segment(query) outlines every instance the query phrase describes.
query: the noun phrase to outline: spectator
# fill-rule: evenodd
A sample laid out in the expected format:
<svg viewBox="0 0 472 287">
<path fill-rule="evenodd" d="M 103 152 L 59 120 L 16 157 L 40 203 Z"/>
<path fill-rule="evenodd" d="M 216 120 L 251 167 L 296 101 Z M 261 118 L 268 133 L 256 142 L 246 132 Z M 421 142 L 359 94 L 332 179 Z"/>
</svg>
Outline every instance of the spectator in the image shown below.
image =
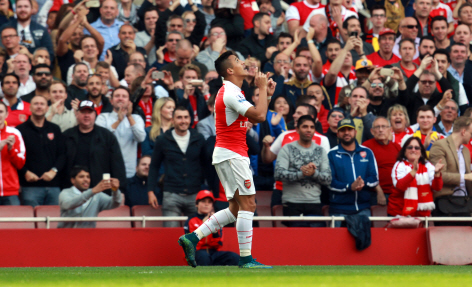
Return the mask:
<svg viewBox="0 0 472 287">
<path fill-rule="evenodd" d="M 219 26 L 212 26 L 208 35 L 209 41 L 208 39 L 209 46 L 198 54 L 196 58 L 197 61 L 203 64 L 210 70 L 215 70 L 215 66 L 214 63 L 220 55 L 228 50 L 233 50 L 226 46 L 227 40 L 225 31 L 223 27 Z M 246 59 L 239 52 L 235 52 L 237 53 L 239 59 L 244 61 Z"/>
<path fill-rule="evenodd" d="M 89 76 L 89 72 L 88 67 L 85 63 L 77 63 L 72 70 L 72 80 L 71 84 L 67 88 L 67 94 L 68 96 L 65 102 L 65 106 L 69 109 L 71 108 L 71 100 L 77 99 L 80 101 L 87 99 L 87 92 L 86 88 L 87 84 L 87 80 Z"/>
<path fill-rule="evenodd" d="M 378 52 L 375 52 L 367 56 L 367 60 L 368 58 L 374 65 L 378 67 L 382 67 L 393 64 L 401 60 L 393 53 L 393 49 L 395 41 L 395 31 L 389 28 L 385 28 L 379 32 L 379 48 Z M 427 1 L 429 0 L 422 0 Z"/>
<path fill-rule="evenodd" d="M 450 54 L 451 64 L 447 70 L 449 71 L 454 78 L 462 84 L 464 81 L 464 74 L 466 63 L 468 59 L 468 55 L 469 51 L 467 51 L 466 47 L 464 44 L 458 43 L 454 43 L 450 48 Z"/>
<path fill-rule="evenodd" d="M 368 106 L 370 102 L 367 90 L 363 87 L 357 87 L 352 90 L 351 95 L 349 98 L 350 110 L 349 114 L 347 117 L 351 119 L 355 125 L 356 132 L 356 136 L 357 144 L 360 144 L 369 139 L 373 138 L 371 131 L 372 126 L 375 116 L 367 111 Z M 338 133 L 338 139 L 339 137 L 339 131 Z"/>
<path fill-rule="evenodd" d="M 21 100 L 30 103 L 33 97 L 36 95 L 42 96 L 44 98 L 49 102 L 50 101 L 49 88 L 51 84 L 53 76 L 51 72 L 50 65 L 44 64 L 39 64 L 33 67 L 33 80 L 36 86 L 36 89 L 29 93 L 21 97 Z"/>
<path fill-rule="evenodd" d="M 327 63 L 327 54 L 328 44 L 336 41 L 340 43 L 339 40 L 335 39 L 329 32 L 328 34 L 329 28 L 329 22 L 325 15 L 320 14 L 316 14 L 311 17 L 310 22 L 310 28 L 314 28 L 313 42 L 320 54 L 323 63 Z M 334 60 L 334 57 L 330 58 L 331 62 Z M 341 48 L 337 49 L 340 50 Z"/>
<path fill-rule="evenodd" d="M 16 28 L 12 27 L 6 27 L 1 31 L 1 35 L 2 45 L 4 48 L 5 46 L 6 56 L 5 60 L 2 66 L 2 72 L 6 74 L 8 67 L 7 61 L 10 59 L 14 59 L 18 54 L 21 49 L 20 43 L 20 39 L 16 30 Z"/>
<path fill-rule="evenodd" d="M 326 136 L 329 141 L 330 147 L 330 149 L 333 148 L 339 144 L 339 141 L 337 137 L 337 128 L 338 122 L 344 119 L 345 117 L 344 110 L 340 108 L 333 108 L 333 109 L 329 111 L 328 118 L 329 129 L 327 131 L 324 135 Z"/>
<path fill-rule="evenodd" d="M 144 13 L 144 19 L 145 29 L 137 33 L 134 41 L 137 47 L 142 47 L 146 50 L 147 54 L 147 61 L 149 65 L 153 64 L 156 60 L 155 32 L 156 27 L 156 23 L 159 17 L 158 10 L 153 7 L 147 9 Z"/>
<path fill-rule="evenodd" d="M 294 75 L 290 80 L 284 83 L 283 87 L 279 93 L 275 92 L 274 97 L 274 101 L 277 96 L 281 94 L 286 96 L 289 101 L 289 105 L 293 108 L 295 107 L 296 101 L 301 95 L 306 94 L 307 88 L 313 83 L 308 78 L 310 68 L 308 59 L 303 56 L 299 56 L 294 59 L 292 64 L 292 68 Z"/>
<path fill-rule="evenodd" d="M 121 193 L 119 189 L 120 183 L 118 179 L 114 178 L 110 178 L 109 180 L 103 179 L 93 188 L 89 188 L 92 182 L 90 170 L 85 166 L 76 165 L 71 169 L 70 180 L 73 186 L 62 190 L 59 196 L 59 204 L 61 212 L 61 217 L 97 217 L 99 212 L 116 208 L 120 206 L 121 200 Z M 97 222 L 93 221 L 80 221 L 76 222 L 58 222 L 58 228 L 95 228 Z M 113 189 L 112 196 L 103 193 L 105 190 Z"/>
<path fill-rule="evenodd" d="M 216 136 L 216 131 L 214 115 L 214 108 L 216 95 L 214 95 L 209 98 L 210 99 L 206 102 L 208 110 L 210 111 L 210 115 L 209 115 L 200 121 L 199 122 L 196 126 L 198 132 L 204 136 L 205 140 L 212 136 Z"/>
<path fill-rule="evenodd" d="M 208 71 L 207 67 L 203 64 L 193 61 L 192 60 L 194 52 L 191 43 L 187 40 L 179 40 L 176 46 L 176 60 L 164 66 L 162 69 L 163 70 L 171 72 L 174 82 L 179 81 L 179 73 L 182 67 L 190 63 L 197 66 L 200 70 L 202 74 L 202 77 L 204 77 Z"/>
<path fill-rule="evenodd" d="M 118 11 L 117 2 L 113 0 L 106 0 L 101 3 L 100 12 L 100 18 L 90 25 L 101 34 L 104 39 L 104 44 L 102 52 L 99 57 L 99 61 L 104 61 L 107 52 L 109 48 L 119 43 L 119 39 L 118 36 L 120 27 L 124 24 L 121 20 L 116 19 L 118 15 Z M 84 30 L 84 34 L 87 35 L 91 34 L 88 30 Z"/>
<path fill-rule="evenodd" d="M 372 24 L 372 28 L 365 33 L 361 38 L 366 42 L 372 44 L 374 50 L 376 53 L 379 49 L 379 45 L 378 40 L 380 31 L 384 28 L 387 21 L 386 12 L 386 8 L 381 5 L 375 5 L 370 8 L 371 16 L 370 21 Z M 393 29 L 396 30 L 398 29 Z"/>
<path fill-rule="evenodd" d="M 144 155 L 137 161 L 136 171 L 135 175 L 127 180 L 127 188 L 125 193 L 125 204 L 131 208 L 135 205 L 148 205 L 148 197 L 147 190 L 148 182 L 149 168 L 151 161 L 151 155 Z"/>
<path fill-rule="evenodd" d="M 199 8 L 205 17 L 206 25 L 205 29 L 204 34 L 205 35 L 209 34 L 209 31 L 211 27 L 211 23 L 215 18 L 215 14 L 213 6 L 213 0 L 203 0 L 202 3 L 202 7 Z"/>
<path fill-rule="evenodd" d="M 152 65 L 159 69 L 165 65 L 172 63 L 176 60 L 176 47 L 178 42 L 184 38 L 181 32 L 174 31 L 173 32 L 169 32 L 166 36 L 165 40 L 165 44 L 157 49 L 156 54 L 156 62 Z"/>
<path fill-rule="evenodd" d="M 392 171 L 392 177 L 394 188 L 389 198 L 387 213 L 391 216 L 401 215 L 406 216 L 430 216 L 431 212 L 435 207 L 433 200 L 433 191 L 440 191 L 443 187 L 443 182 L 441 172 L 445 164 L 438 162 L 435 166 L 428 161 L 424 146 L 418 138 L 412 137 L 407 140 L 398 155 L 397 160 Z"/>
<path fill-rule="evenodd" d="M 260 13 L 261 12 L 266 13 L 270 15 L 271 21 L 271 25 L 273 28 L 273 34 L 276 38 L 277 37 L 282 33 L 286 33 L 287 29 L 285 25 L 285 15 L 279 11 L 273 5 L 272 0 L 261 0 L 259 4 Z M 278 5 L 280 6 L 280 2 Z"/>
<path fill-rule="evenodd" d="M 46 48 L 42 47 L 40 47 L 36 49 L 33 54 L 32 63 L 33 67 L 38 65 L 41 64 L 45 64 L 50 67 L 51 67 L 51 60 L 48 52 Z"/>
<path fill-rule="evenodd" d="M 287 23 L 289 32 L 292 36 L 299 27 L 304 25 L 308 17 L 313 10 L 318 9 L 322 9 L 326 6 L 322 4 L 317 0 L 308 0 L 304 1 L 298 2 L 293 2 L 287 10 L 285 16 Z"/>
<path fill-rule="evenodd" d="M 329 126 L 328 122 L 327 121 L 329 110 L 325 108 L 322 104 L 325 98 L 325 91 L 321 85 L 317 83 L 312 83 L 307 89 L 307 93 L 306 97 L 308 97 L 311 102 L 310 104 L 312 104 L 317 110 L 317 120 L 321 125 L 322 131 L 323 132 L 319 131 L 320 133 L 324 133 L 328 130 Z"/>
<path fill-rule="evenodd" d="M 87 97 L 88 100 L 93 102 L 97 115 L 99 115 L 102 113 L 111 113 L 113 110 L 113 105 L 111 104 L 109 99 L 102 94 L 102 80 L 101 75 L 95 74 L 88 77 L 87 81 L 87 85 L 86 87 L 88 92 Z"/>
<path fill-rule="evenodd" d="M 252 22 L 254 27 L 252 32 L 250 36 L 241 42 L 236 50 L 240 52 L 246 59 L 249 55 L 258 59 L 261 61 L 262 66 L 269 60 L 271 59 L 272 55 L 277 49 L 275 46 L 276 44 L 276 38 L 270 34 L 271 24 L 270 16 L 265 13 L 259 13 L 254 16 Z"/>
<path fill-rule="evenodd" d="M 111 97 L 110 101 L 113 107 L 113 112 L 103 112 L 97 117 L 96 124 L 111 131 L 117 138 L 123 157 L 125 165 L 127 178 L 130 178 L 134 175 L 137 164 L 137 158 L 138 144 L 144 141 L 145 137 L 144 122 L 140 116 L 132 114 L 132 105 L 130 98 L 129 90 L 123 87 L 114 90 Z"/>
<path fill-rule="evenodd" d="M 437 119 L 436 119 L 434 111 L 429 105 L 425 105 L 418 108 L 417 113 L 417 124 L 410 126 L 414 132 L 412 136 L 419 138 L 424 146 L 426 151 L 426 155 L 429 156 L 429 152 L 434 142 L 441 139 L 446 137 L 440 133 L 439 128 L 435 124 Z"/>
<path fill-rule="evenodd" d="M 395 104 L 397 105 L 391 106 L 388 110 L 388 114 L 387 118 L 389 121 L 392 128 L 392 141 L 400 147 L 402 146 L 403 139 L 407 136 L 412 135 L 414 132 L 410 125 L 410 121 L 407 110 L 404 106 L 400 104 Z"/>
<path fill-rule="evenodd" d="M 31 55 L 37 47 L 47 47 L 51 59 L 54 59 L 54 54 L 52 42 L 49 33 L 45 27 L 32 20 L 31 17 L 33 15 L 32 2 L 29 0 L 16 0 L 16 18 L 14 18 L 7 23 L 0 27 L 0 31 L 8 27 L 12 27 L 17 29 L 17 34 L 20 38 L 20 45 L 25 46 Z M 25 50 L 25 54 L 27 53 Z"/>
<path fill-rule="evenodd" d="M 433 0 L 417 0 L 413 5 L 414 11 L 415 9 L 415 13 L 414 17 L 418 20 L 419 25 L 421 28 L 418 34 L 420 37 L 424 36 L 429 35 L 431 34 L 430 27 L 430 20 L 429 19 L 432 8 Z"/>
<path fill-rule="evenodd" d="M 329 216 L 343 216 L 357 214 L 367 216 L 371 216 L 370 207 L 371 189 L 375 188 L 378 184 L 378 174 L 376 160 L 371 150 L 356 143 L 356 130 L 355 125 L 352 119 L 345 119 L 338 122 L 338 136 L 340 144 L 332 149 L 328 154 L 332 176 L 330 188 L 330 201 Z M 335 222 L 336 227 L 341 227 L 341 222 Z"/>
<path fill-rule="evenodd" d="M 149 178 L 156 179 L 162 163 L 165 167 L 165 175 L 163 183 L 163 216 L 179 216 L 183 213 L 184 215 L 189 216 L 196 212 L 195 202 L 196 194 L 201 188 L 203 181 L 203 173 L 202 168 L 206 158 L 205 151 L 206 147 L 204 138 L 195 130 L 189 128 L 191 120 L 188 110 L 184 107 L 178 107 L 174 110 L 173 119 L 175 128 L 158 137 L 156 140 L 151 162 Z M 155 186 L 155 182 L 148 181 L 148 190 L 149 202 L 153 208 L 157 208 L 158 201 L 154 194 Z M 165 221 L 164 227 L 178 227 L 178 222 Z"/>
<path fill-rule="evenodd" d="M 183 33 L 186 39 L 190 40 L 194 45 L 199 45 L 204 35 L 204 31 L 206 27 L 205 17 L 203 13 L 198 9 L 197 5 L 188 3 L 192 11 L 186 11 L 182 14 L 182 18 L 184 22 L 184 26 Z"/>
<path fill-rule="evenodd" d="M 361 59 L 356 62 L 355 67 L 355 80 L 351 81 L 348 85 L 346 85 L 340 90 L 338 98 L 338 103 L 339 107 L 344 108 L 348 105 L 348 99 L 353 89 L 358 86 L 363 86 L 369 78 L 374 67 L 371 61 L 366 59 Z M 334 126 L 335 131 L 338 126 Z M 336 136 L 336 131 L 335 134 Z"/>
<path fill-rule="evenodd" d="M 120 79 L 124 78 L 124 71 L 130 59 L 130 55 L 137 51 L 144 55 L 148 55 L 145 49 L 141 47 L 137 47 L 134 41 L 136 35 L 133 26 L 126 24 L 119 28 L 118 38 L 121 39 L 119 43 L 109 48 L 113 59 L 110 64 L 115 67 L 118 74 L 118 78 Z"/>
<path fill-rule="evenodd" d="M 467 197 L 472 191 L 472 176 L 470 168 L 470 152 L 464 145 L 469 143 L 472 130 L 472 119 L 469 117 L 460 117 L 454 121 L 453 133 L 446 139 L 441 140 L 434 144 L 430 154 L 431 163 L 439 163 L 444 164 L 442 175 L 444 184 L 440 190 L 434 194 L 436 208 L 433 212 L 433 216 L 458 216 L 453 214 L 446 214 L 441 209 L 440 201 L 448 200 L 451 195 L 456 199 Z M 454 225 L 465 225 L 470 226 L 469 222 L 465 223 L 435 222 L 435 225 L 441 226 Z M 463 214 L 459 216 L 471 216 Z"/>
<path fill-rule="evenodd" d="M 20 132 L 12 126 L 7 126 L 5 121 L 9 115 L 7 107 L 4 102 L 0 101 L 0 152 L 1 170 L 2 178 L 1 182 L 3 191 L 0 197 L 0 205 L 21 205 L 18 197 L 20 188 L 17 170 L 21 170 L 25 163 L 25 146 Z M 10 82 L 6 79 L 6 75 L 3 82 Z"/>
<path fill-rule="evenodd" d="M 14 127 L 26 121 L 31 114 L 30 108 L 30 104 L 21 100 L 22 99 L 17 97 L 19 86 L 19 77 L 15 74 L 7 74 L 3 77 L 2 86 L 3 97 L 2 101 L 7 107 L 7 113 L 6 120 L 9 126 Z"/>
<path fill-rule="evenodd" d="M 168 97 L 164 97 L 157 100 L 153 108 L 152 120 L 152 125 L 145 129 L 146 133 L 146 137 L 145 141 L 141 145 L 143 155 L 152 155 L 157 137 L 163 134 L 168 130 L 173 127 L 173 112 L 175 108 L 175 102 L 172 98 Z"/>
<path fill-rule="evenodd" d="M 110 131 L 95 124 L 96 114 L 93 102 L 86 100 L 80 102 L 77 113 L 77 119 L 78 125 L 64 132 L 66 150 L 67 162 L 65 174 L 70 173 L 75 165 L 79 165 L 84 166 L 90 170 L 90 181 L 92 185 L 101 183 L 103 173 L 109 173 L 112 178 L 118 178 L 121 185 L 120 189 L 125 191 L 126 183 L 126 172 L 119 144 L 115 136 Z M 64 179 L 63 186 L 65 187 L 70 186 L 71 183 Z"/>
<path fill-rule="evenodd" d="M 297 141 L 292 142 L 282 147 L 279 153 L 274 175 L 275 179 L 281 181 L 284 185 L 282 193 L 283 212 L 284 216 L 323 216 L 321 201 L 320 197 L 321 193 L 321 185 L 329 186 L 331 182 L 331 172 L 328 159 L 326 153 L 322 147 L 312 142 L 315 131 L 315 119 L 308 115 L 299 117 L 296 130 L 299 136 Z M 284 224 L 290 227 L 325 227 L 324 222 L 295 222 L 291 221 Z"/>
<path fill-rule="evenodd" d="M 467 2 L 466 2 L 459 7 L 458 14 L 458 20 L 460 23 L 465 25 L 469 27 L 469 29 L 472 28 L 472 16 L 471 18 L 472 10 L 472 4 Z"/>
<path fill-rule="evenodd" d="M 420 65 L 425 56 L 428 55 L 432 56 L 434 53 L 436 49 L 434 38 L 431 36 L 424 36 L 420 38 L 420 42 L 418 50 L 419 50 L 419 57 L 414 60 L 414 64 Z"/>
<path fill-rule="evenodd" d="M 457 119 L 458 115 L 458 111 L 459 111 L 457 103 L 453 100 L 448 100 L 440 114 L 441 118 L 441 121 L 437 124 L 440 129 L 440 133 L 444 135 L 446 137 L 450 136 L 453 132 L 453 124 L 456 119 Z"/>
<path fill-rule="evenodd" d="M 12 61 L 13 67 L 8 69 L 8 73 L 13 73 L 19 77 L 19 84 L 18 93 L 16 96 L 20 97 L 25 95 L 35 90 L 36 88 L 35 83 L 33 79 L 29 74 L 31 70 L 31 66 L 29 58 L 24 54 L 18 54 Z M 3 93 L 0 93 L 0 97 L 4 97 Z"/>
<path fill-rule="evenodd" d="M 377 117 L 374 121 L 371 132 L 375 138 L 366 141 L 362 145 L 372 150 L 375 157 L 378 169 L 379 177 L 379 184 L 375 189 L 377 194 L 372 194 L 371 201 L 371 205 L 386 205 L 389 196 L 392 192 L 393 186 L 391 173 L 399 151 L 400 151 L 400 146 L 389 140 L 392 133 L 390 123 L 385 117 Z"/>
<path fill-rule="evenodd" d="M 443 17 L 446 22 L 446 31 L 444 31 L 448 34 L 454 32 L 454 25 L 455 27 L 452 11 L 450 7 L 444 3 L 442 3 L 438 0 L 433 0 L 432 5 L 432 9 L 430 13 L 429 18 L 432 19 L 431 22 L 431 31 L 433 28 L 433 22 L 434 18 L 439 17 Z"/>
<path fill-rule="evenodd" d="M 453 42 L 456 43 L 461 43 L 463 44 L 467 47 L 467 51 L 471 50 L 470 49 L 470 44 L 469 40 L 471 36 L 471 32 L 470 27 L 464 24 L 461 24 L 456 27 L 455 32 L 453 38 Z"/>
<path fill-rule="evenodd" d="M 451 42 L 448 37 L 448 23 L 446 18 L 442 16 L 437 16 L 432 19 L 431 24 L 431 33 L 433 37 L 434 35 L 435 45 L 437 49 L 448 49 L 451 43 Z M 452 26 L 453 27 L 454 27 L 454 23 L 451 22 Z M 446 4 L 440 3 L 441 5 L 445 5 Z"/>
<path fill-rule="evenodd" d="M 121 0 L 121 1 L 120 5 L 119 3 L 117 8 L 118 12 L 118 16 L 117 19 L 121 21 L 126 24 L 133 25 L 137 23 L 139 19 L 137 14 L 137 10 L 140 8 L 134 4 L 131 0 Z"/>
<path fill-rule="evenodd" d="M 244 38 L 244 20 L 240 14 L 239 7 L 238 7 L 232 11 L 226 8 L 220 9 L 219 8 L 214 10 L 215 14 L 215 19 L 211 23 L 211 25 L 219 25 L 223 27 L 226 32 L 227 39 L 228 41 L 226 46 L 232 49 L 237 49 L 238 45 Z"/>
<path fill-rule="evenodd" d="M 32 98 L 30 107 L 31 111 L 31 117 L 25 122 L 17 126 L 23 137 L 27 155 L 25 165 L 18 172 L 20 180 L 22 201 L 24 205 L 30 205 L 34 207 L 38 205 L 59 205 L 60 181 L 60 172 L 64 169 L 66 161 L 65 149 L 63 137 L 60 128 L 56 124 L 48 122 L 45 116 L 48 109 L 48 100 L 42 96 L 38 95 Z"/>
<path fill-rule="evenodd" d="M 279 85 L 283 86 L 283 84 L 286 80 L 288 81 L 292 76 L 289 72 L 291 69 L 291 62 L 290 57 L 283 53 L 279 53 L 275 56 L 273 65 L 274 73 L 272 77 L 275 82 Z M 266 66 L 267 68 L 267 63 Z M 263 71 L 266 72 L 268 71 Z"/>
<path fill-rule="evenodd" d="M 359 59 L 364 58 L 364 56 L 375 52 L 374 48 L 370 43 L 364 42 L 360 36 L 362 33 L 361 24 L 359 20 L 356 16 L 350 16 L 343 21 L 343 30 L 345 30 L 350 38 L 352 34 L 357 33 L 356 39 L 357 39 L 353 48 L 350 52 L 354 63 L 356 63 Z"/>
<path fill-rule="evenodd" d="M 222 251 L 218 250 L 223 246 L 223 232 L 221 228 L 217 233 L 214 233 L 207 237 L 207 240 L 203 240 L 198 243 L 196 247 L 195 260 L 199 266 L 237 265 L 239 261 L 239 257 L 236 253 L 228 251 Z M 213 204 L 215 200 L 213 193 L 207 190 L 200 190 L 196 197 L 196 214 L 189 217 L 184 226 L 185 233 L 189 233 L 193 232 L 207 220 L 211 216 L 214 214 L 214 209 Z"/>
<path fill-rule="evenodd" d="M 124 77 L 120 82 L 121 85 L 126 87 L 130 87 L 134 80 L 139 77 L 144 76 L 146 74 L 145 70 L 141 65 L 137 64 L 131 64 L 126 67 L 126 68 L 124 72 Z"/>
<path fill-rule="evenodd" d="M 75 101 L 75 108 L 71 109 L 67 109 L 64 104 L 67 98 L 66 87 L 64 83 L 60 81 L 52 81 L 52 82 L 49 88 L 49 92 L 51 99 L 51 105 L 48 110 L 46 114 L 46 119 L 51 122 L 59 126 L 62 133 L 63 132 L 77 125 L 77 121 L 75 113 L 78 106 L 78 100 Z"/>
<path fill-rule="evenodd" d="M 416 47 L 414 41 L 408 38 L 404 38 L 399 43 L 399 54 L 401 59 L 399 62 L 392 65 L 394 67 L 398 67 L 402 72 L 405 81 L 418 69 L 418 65 L 413 62 L 413 58 L 416 51 Z"/>
<path fill-rule="evenodd" d="M 402 57 L 400 51 L 400 42 L 405 39 L 409 39 L 413 41 L 415 48 L 413 59 L 419 58 L 419 54 L 418 47 L 420 42 L 420 38 L 418 36 L 418 23 L 416 19 L 412 17 L 407 17 L 401 20 L 399 28 L 400 36 L 396 39 L 393 51 L 394 54 L 401 59 Z"/>
</svg>

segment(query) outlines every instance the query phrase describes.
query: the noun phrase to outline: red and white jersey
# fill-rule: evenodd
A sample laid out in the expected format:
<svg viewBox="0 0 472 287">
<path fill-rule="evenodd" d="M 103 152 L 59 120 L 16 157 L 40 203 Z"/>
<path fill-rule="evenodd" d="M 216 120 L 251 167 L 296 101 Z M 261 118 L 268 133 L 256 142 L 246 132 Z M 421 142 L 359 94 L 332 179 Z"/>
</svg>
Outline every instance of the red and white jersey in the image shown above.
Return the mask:
<svg viewBox="0 0 472 287">
<path fill-rule="evenodd" d="M 285 16 L 286 21 L 288 22 L 294 20 L 298 20 L 300 26 L 304 25 L 305 22 L 307 18 L 312 11 L 316 9 L 324 8 L 326 6 L 320 3 L 319 3 L 315 5 L 308 4 L 306 0 L 305 1 L 292 3 L 287 10 Z"/>
<path fill-rule="evenodd" d="M 335 85 L 336 85 L 335 96 L 335 103 L 338 103 L 338 100 L 340 92 L 344 87 L 354 82 L 357 78 L 355 73 L 354 66 L 352 66 L 351 69 L 348 79 L 346 79 L 344 75 L 340 71 L 338 74 Z M 322 70 L 322 77 L 324 78 L 325 76 L 328 72 L 331 65 L 332 64 L 328 61 L 323 65 Z"/>
<path fill-rule="evenodd" d="M 457 4 L 457 0 L 441 0 L 440 2 L 445 4 L 453 11 L 455 8 Z"/>
<path fill-rule="evenodd" d="M 233 158 L 239 158 L 248 157 L 247 150 L 246 135 L 248 118 L 244 116 L 247 110 L 254 105 L 247 101 L 241 89 L 229 81 L 224 81 L 223 85 L 218 92 L 215 101 L 215 112 L 216 142 L 213 154 L 213 165 Z"/>
<path fill-rule="evenodd" d="M 397 144 L 401 147 L 402 146 L 402 142 L 405 136 L 410 135 L 412 135 L 414 132 L 412 128 L 411 127 L 407 127 L 405 130 L 405 131 L 398 133 L 392 132 L 392 142 L 396 143 Z"/>
<path fill-rule="evenodd" d="M 431 19 L 437 16 L 442 16 L 446 18 L 448 23 L 453 23 L 454 21 L 453 14 L 451 8 L 447 5 L 440 2 L 439 2 L 437 7 L 433 7 L 430 13 L 430 15 Z"/>
<path fill-rule="evenodd" d="M 11 136 L 15 136 L 15 142 L 10 150 L 5 146 L 0 152 L 0 197 L 18 195 L 20 187 L 18 174 L 18 170 L 22 169 L 25 163 L 25 156 L 26 150 L 22 136 L 19 130 L 5 124 L 3 128 L 0 131 L 0 140 L 4 140 Z"/>
<path fill-rule="evenodd" d="M 303 29 L 308 32 L 310 25 L 309 23 L 312 16 L 315 15 L 320 14 L 326 16 L 326 14 L 325 9 L 315 9 L 310 13 L 305 22 L 303 25 Z M 352 16 L 358 17 L 357 13 L 351 11 L 346 9 L 344 6 L 341 6 L 342 21 Z"/>
</svg>

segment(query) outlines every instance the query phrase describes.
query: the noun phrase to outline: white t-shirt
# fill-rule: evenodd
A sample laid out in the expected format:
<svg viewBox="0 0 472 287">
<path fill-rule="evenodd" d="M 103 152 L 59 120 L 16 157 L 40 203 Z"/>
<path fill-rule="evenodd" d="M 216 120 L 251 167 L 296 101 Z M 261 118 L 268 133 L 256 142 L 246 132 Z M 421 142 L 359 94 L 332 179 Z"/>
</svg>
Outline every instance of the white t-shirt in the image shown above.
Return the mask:
<svg viewBox="0 0 472 287">
<path fill-rule="evenodd" d="M 303 29 L 307 32 L 309 31 L 310 25 L 310 21 L 312 16 L 314 15 L 318 15 L 320 14 L 325 16 L 326 18 L 327 16 L 325 10 L 326 9 L 316 9 L 311 12 L 303 26 Z M 359 16 L 355 13 L 349 10 L 347 10 L 343 5 L 342 7 L 341 13 L 342 15 L 342 19 L 343 21 L 348 18 L 352 16 L 355 16 L 357 19 L 358 17 Z"/>
<path fill-rule="evenodd" d="M 177 143 L 182 152 L 185 154 L 188 147 L 190 137 L 190 133 L 189 131 L 183 136 L 178 135 L 175 131 L 175 130 L 176 129 L 172 130 L 172 135 Z"/>
</svg>

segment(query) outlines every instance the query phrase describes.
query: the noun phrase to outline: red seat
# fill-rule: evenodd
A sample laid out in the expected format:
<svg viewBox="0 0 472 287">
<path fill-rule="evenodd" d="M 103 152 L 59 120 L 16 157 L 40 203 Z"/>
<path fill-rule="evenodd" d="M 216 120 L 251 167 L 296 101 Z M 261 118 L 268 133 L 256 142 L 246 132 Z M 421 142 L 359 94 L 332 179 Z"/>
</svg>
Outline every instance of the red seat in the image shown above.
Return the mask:
<svg viewBox="0 0 472 287">
<path fill-rule="evenodd" d="M 272 208 L 272 215 L 275 216 L 283 216 L 283 206 L 281 205 L 274 205 Z M 274 227 L 286 227 L 283 223 L 282 225 L 282 221 L 274 221 Z"/>
<path fill-rule="evenodd" d="M 375 205 L 371 206 L 371 212 L 372 216 L 384 217 L 388 216 L 387 211 L 387 205 Z M 388 221 L 377 221 L 373 222 L 373 227 L 380 228 L 381 228 L 385 227 L 388 223 Z"/>
<path fill-rule="evenodd" d="M 34 208 L 34 211 L 35 217 L 60 217 L 60 207 L 57 205 L 39 205 Z M 42 228 L 42 229 L 46 228 L 46 223 L 44 222 L 36 222 L 36 228 Z M 56 229 L 59 222 L 51 222 L 50 225 L 50 229 Z"/>
<path fill-rule="evenodd" d="M 436 227 L 428 228 L 426 233 L 427 237 L 429 257 L 431 261 L 430 264 L 451 265 L 468 265 L 472 264 L 472 247 L 470 243 L 472 240 L 472 227 L 462 227 L 448 226 L 446 227 Z"/>
<path fill-rule="evenodd" d="M 272 216 L 270 206 L 257 206 L 256 210 L 258 216 Z M 273 227 L 273 225 L 272 221 L 263 220 L 262 222 L 262 220 L 257 222 L 259 222 L 259 227 Z"/>
<path fill-rule="evenodd" d="M 34 218 L 33 206 L 0 206 L 0 217 L 29 217 Z M 0 225 L 0 229 L 34 229 L 35 225 L 34 222 L 2 222 Z"/>
<path fill-rule="evenodd" d="M 147 216 L 145 217 L 154 216 L 163 216 L 162 211 L 162 206 L 158 206 L 157 210 L 153 208 L 149 205 L 134 205 L 132 209 L 132 216 Z M 163 221 L 146 221 L 146 228 L 149 227 L 163 227 Z M 139 228 L 143 227 L 142 226 L 142 222 L 140 221 L 136 221 L 138 222 L 134 222 L 134 227 Z"/>
<path fill-rule="evenodd" d="M 128 206 L 124 205 L 114 209 L 101 211 L 98 215 L 98 217 L 129 217 L 130 215 L 130 210 Z M 97 221 L 96 227 L 99 228 L 131 228 L 131 222 L 129 221 L 119 221 L 113 222 L 101 221 Z"/>
<path fill-rule="evenodd" d="M 256 191 L 256 200 L 257 206 L 271 206 L 271 203 L 272 191 Z"/>
</svg>

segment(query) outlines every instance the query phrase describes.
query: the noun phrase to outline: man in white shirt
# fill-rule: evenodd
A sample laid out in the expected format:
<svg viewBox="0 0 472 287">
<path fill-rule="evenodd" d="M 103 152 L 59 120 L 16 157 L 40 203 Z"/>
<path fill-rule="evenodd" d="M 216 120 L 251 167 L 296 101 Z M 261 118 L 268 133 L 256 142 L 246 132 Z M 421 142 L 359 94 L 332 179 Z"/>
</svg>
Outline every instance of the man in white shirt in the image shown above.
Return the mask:
<svg viewBox="0 0 472 287">
<path fill-rule="evenodd" d="M 31 70 L 31 66 L 29 58 L 24 54 L 18 54 L 13 61 L 14 74 L 18 76 L 20 81 L 19 85 L 20 84 L 17 95 L 18 98 L 25 95 L 30 93 L 36 89 L 36 85 L 31 75 L 29 75 Z M 0 97 L 4 97 L 3 91 L 0 91 Z"/>
</svg>

